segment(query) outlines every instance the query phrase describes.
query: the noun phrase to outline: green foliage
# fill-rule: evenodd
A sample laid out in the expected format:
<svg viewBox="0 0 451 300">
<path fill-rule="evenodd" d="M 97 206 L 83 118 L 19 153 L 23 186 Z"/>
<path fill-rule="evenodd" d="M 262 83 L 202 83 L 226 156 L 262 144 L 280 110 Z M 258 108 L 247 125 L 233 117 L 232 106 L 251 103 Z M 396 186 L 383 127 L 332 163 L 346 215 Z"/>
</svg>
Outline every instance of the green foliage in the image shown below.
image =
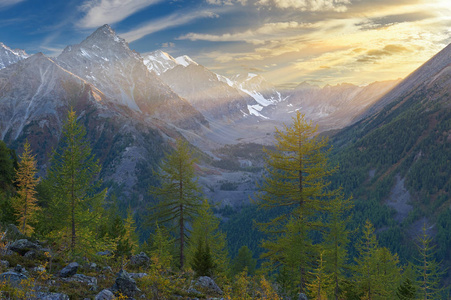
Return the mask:
<svg viewBox="0 0 451 300">
<path fill-rule="evenodd" d="M 237 256 L 234 258 L 232 268 L 232 273 L 235 275 L 240 274 L 238 273 L 246 272 L 250 275 L 254 275 L 256 268 L 256 266 L 257 260 L 253 258 L 253 254 L 251 250 L 246 246 L 242 246 L 239 250 Z"/>
<path fill-rule="evenodd" d="M 215 267 L 210 249 L 209 245 L 204 243 L 201 237 L 198 241 L 198 246 L 191 262 L 191 267 L 195 272 L 197 276 L 212 276 Z"/>
<path fill-rule="evenodd" d="M 195 178 L 194 165 L 196 161 L 192 156 L 189 150 L 187 142 L 180 139 L 176 142 L 175 150 L 171 153 L 167 154 L 161 164 L 159 173 L 162 185 L 158 187 L 154 186 L 150 188 L 150 193 L 158 197 L 158 202 L 151 209 L 150 221 L 158 221 L 162 224 L 169 224 L 178 237 L 179 247 L 180 252 L 179 257 L 180 268 L 183 269 L 185 261 L 185 249 L 187 233 L 187 224 L 191 224 L 198 211 L 200 204 L 200 188 Z"/>
<path fill-rule="evenodd" d="M 102 247 L 102 242 L 97 237 L 103 213 L 103 207 L 106 191 L 97 192 L 100 183 L 97 179 L 101 167 L 91 154 L 91 149 L 85 137 L 86 133 L 84 127 L 78 124 L 75 112 L 70 110 L 66 121 L 63 126 L 62 138 L 57 149 L 53 153 L 51 164 L 45 184 L 50 192 L 50 197 L 41 222 L 47 222 L 47 232 L 49 237 L 56 238 L 61 242 L 63 247 L 68 248 L 72 251 L 81 251 L 91 253 Z"/>
<path fill-rule="evenodd" d="M 396 296 L 401 300 L 412 300 L 416 299 L 416 289 L 413 282 L 412 282 L 410 278 L 406 278 L 398 288 L 396 292 Z"/>
</svg>

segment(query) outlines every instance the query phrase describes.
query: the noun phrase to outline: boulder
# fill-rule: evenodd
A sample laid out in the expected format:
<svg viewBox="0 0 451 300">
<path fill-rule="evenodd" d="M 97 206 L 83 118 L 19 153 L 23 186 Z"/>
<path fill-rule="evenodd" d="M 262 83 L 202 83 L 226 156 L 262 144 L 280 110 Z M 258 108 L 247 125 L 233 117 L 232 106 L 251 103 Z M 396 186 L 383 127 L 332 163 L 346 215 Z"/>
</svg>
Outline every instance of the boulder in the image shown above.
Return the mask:
<svg viewBox="0 0 451 300">
<path fill-rule="evenodd" d="M 207 276 L 201 276 L 201 278 L 200 276 L 194 285 L 203 291 L 204 291 L 207 293 L 213 293 L 221 295 L 224 293 L 214 281 L 213 279 Z"/>
<path fill-rule="evenodd" d="M 308 300 L 307 296 L 303 293 L 300 293 L 298 299 L 299 300 Z"/>
<path fill-rule="evenodd" d="M 29 278 L 25 275 L 21 273 L 13 271 L 9 271 L 1 274 L 0 275 L 0 282 L 5 283 L 9 283 L 12 285 L 16 286 L 23 280 L 25 280 Z"/>
<path fill-rule="evenodd" d="M 3 260 L 1 260 L 0 263 L 0 267 L 7 268 L 8 268 L 10 264 L 9 265 L 9 261 Z"/>
<path fill-rule="evenodd" d="M 114 253 L 110 252 L 112 251 L 106 250 L 105 251 L 97 252 L 96 255 L 101 256 L 110 256 Z"/>
<path fill-rule="evenodd" d="M 69 277 L 75 274 L 76 274 L 77 271 L 79 267 L 79 264 L 76 262 L 72 262 L 60 271 L 59 276 L 64 278 Z"/>
<path fill-rule="evenodd" d="M 76 274 L 71 277 L 67 278 L 63 278 L 62 281 L 69 282 L 77 282 L 85 284 L 89 286 L 90 288 L 90 290 L 95 291 L 98 289 L 97 284 L 97 278 L 95 277 L 88 276 L 81 274 Z"/>
<path fill-rule="evenodd" d="M 148 274 L 146 273 L 129 273 L 129 276 L 134 279 L 138 279 L 142 278 L 146 276 L 148 276 Z"/>
<path fill-rule="evenodd" d="M 35 243 L 32 242 L 26 239 L 21 239 L 12 243 L 8 248 L 10 250 L 14 252 L 16 252 L 22 256 L 24 256 L 27 252 L 32 251 L 38 251 L 42 249 L 42 248 L 39 244 Z"/>
<path fill-rule="evenodd" d="M 130 265 L 132 266 L 139 267 L 146 266 L 149 264 L 150 260 L 150 258 L 143 252 L 140 253 L 131 257 L 130 260 Z"/>
<path fill-rule="evenodd" d="M 130 276 L 125 270 L 121 270 L 118 274 L 118 275 L 112 288 L 113 293 L 114 292 L 119 292 L 128 297 L 133 297 L 136 293 L 140 291 L 137 287 L 135 280 L 132 278 Z"/>
<path fill-rule="evenodd" d="M 100 292 L 100 293 L 95 296 L 94 300 L 110 300 L 115 299 L 114 293 L 107 289 L 105 289 Z"/>
<path fill-rule="evenodd" d="M 6 226 L 4 239 L 7 241 L 13 241 L 24 238 L 24 236 L 14 224 L 10 224 Z"/>
<path fill-rule="evenodd" d="M 39 292 L 37 293 L 36 294 L 36 298 L 42 300 L 68 300 L 70 299 L 68 295 L 60 293 L 49 293 Z"/>
</svg>

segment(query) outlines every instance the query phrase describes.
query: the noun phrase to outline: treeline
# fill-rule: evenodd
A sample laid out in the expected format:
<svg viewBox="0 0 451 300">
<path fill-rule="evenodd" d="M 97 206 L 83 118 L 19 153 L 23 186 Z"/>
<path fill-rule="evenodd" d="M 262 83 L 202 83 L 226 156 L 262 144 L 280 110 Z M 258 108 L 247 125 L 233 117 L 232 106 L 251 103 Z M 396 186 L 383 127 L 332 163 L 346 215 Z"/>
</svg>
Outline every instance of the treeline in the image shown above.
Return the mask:
<svg viewBox="0 0 451 300">
<path fill-rule="evenodd" d="M 98 178 L 100 168 L 85 138 L 85 130 L 77 121 L 75 112 L 71 110 L 63 127 L 62 139 L 52 156 L 46 177 L 42 179 L 37 178 L 36 164 L 27 141 L 19 158 L 0 142 L 1 196 L 1 224 L 12 222 L 26 235 L 50 240 L 54 248 L 72 258 L 95 256 L 98 251 L 111 250 L 123 266 L 130 256 L 142 251 L 148 254 L 159 267 L 160 275 L 167 274 L 167 270 L 193 270 L 197 276 L 211 276 L 225 289 L 225 299 L 296 299 L 302 293 L 312 299 L 440 299 L 448 295 L 441 280 L 444 271 L 434 256 L 435 246 L 425 227 L 417 242 L 416 259 L 402 265 L 397 254 L 379 245 L 372 222 L 362 219 L 361 227 L 357 232 L 351 225 L 354 202 L 345 196 L 341 187 L 333 186 L 330 178 L 338 169 L 330 163 L 328 141 L 315 135 L 317 129 L 299 113 L 293 119 L 293 123 L 276 132 L 276 147 L 264 150 L 266 170 L 259 186 L 260 191 L 254 199 L 264 217 L 257 219 L 255 223 L 261 234 L 259 240 L 261 265 L 257 266 L 257 262 L 248 246 L 234 247 L 238 254 L 231 261 L 227 235 L 219 229 L 220 222 L 203 196 L 196 180 L 196 161 L 187 143 L 181 140 L 174 140 L 172 151 L 162 160 L 158 173 L 160 184 L 148 187 L 154 201 L 148 208 L 145 224 L 152 234 L 142 243 L 138 243 L 134 212 L 129 207 L 125 220 L 121 215 L 113 196 L 107 201 L 107 190 L 101 190 Z M 247 243 L 248 237 L 240 237 L 240 231 L 236 230 L 232 239 Z M 149 280 L 164 280 L 159 276 Z M 449 231 L 440 233 L 448 237 Z M 447 226 L 447 220 L 440 219 Z"/>
</svg>

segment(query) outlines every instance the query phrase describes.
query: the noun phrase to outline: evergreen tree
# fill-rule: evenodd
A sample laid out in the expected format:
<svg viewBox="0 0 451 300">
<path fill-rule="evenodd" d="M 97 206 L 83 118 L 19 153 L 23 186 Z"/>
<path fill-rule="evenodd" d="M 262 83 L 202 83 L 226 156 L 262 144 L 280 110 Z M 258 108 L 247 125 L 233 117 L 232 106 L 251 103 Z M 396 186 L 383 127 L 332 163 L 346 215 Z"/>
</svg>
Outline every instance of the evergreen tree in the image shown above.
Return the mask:
<svg viewBox="0 0 451 300">
<path fill-rule="evenodd" d="M 151 187 L 150 193 L 158 197 L 159 202 L 151 209 L 150 220 L 157 220 L 162 224 L 170 224 L 173 231 L 177 233 L 179 245 L 179 258 L 180 268 L 183 269 L 185 261 L 185 248 L 188 229 L 187 225 L 192 223 L 193 219 L 197 214 L 201 203 L 200 188 L 195 177 L 194 166 L 196 159 L 193 158 L 189 150 L 187 142 L 178 139 L 174 151 L 166 156 L 161 165 L 159 174 L 161 181 L 161 186 L 157 187 Z"/>
<path fill-rule="evenodd" d="M 186 251 L 186 260 L 191 265 L 196 252 L 199 246 L 199 242 L 201 242 L 206 246 L 211 249 L 212 257 L 215 268 L 215 271 L 225 275 L 228 271 L 230 263 L 227 247 L 226 235 L 218 229 L 220 224 L 219 220 L 213 213 L 207 199 L 204 199 L 197 215 L 193 222 L 190 236 Z"/>
<path fill-rule="evenodd" d="M 215 266 L 213 260 L 211 253 L 210 248 L 207 243 L 204 245 L 202 237 L 198 241 L 198 246 L 195 253 L 191 263 L 191 266 L 195 272 L 197 276 L 212 276 L 213 270 Z"/>
<path fill-rule="evenodd" d="M 171 265 L 173 260 L 173 248 L 174 240 L 167 231 L 165 227 L 160 227 L 156 221 L 155 226 L 155 232 L 151 235 L 150 240 L 150 252 L 151 256 L 157 257 L 159 261 L 161 266 L 168 269 Z"/>
<path fill-rule="evenodd" d="M 443 276 L 443 272 L 440 269 L 440 264 L 435 259 L 435 245 L 432 245 L 432 238 L 427 233 L 426 224 L 424 224 L 422 228 L 422 234 L 418 236 L 417 243 L 418 255 L 415 266 L 417 271 L 418 279 L 417 278 L 418 290 L 418 295 L 420 298 L 425 300 L 430 299 L 437 299 L 439 296 L 442 289 L 440 286 L 441 277 Z"/>
<path fill-rule="evenodd" d="M 309 283 L 307 283 L 307 287 L 310 293 L 310 299 L 323 300 L 328 300 L 327 294 L 327 290 L 330 290 L 330 275 L 326 274 L 324 264 L 323 256 L 323 252 L 321 252 L 319 258 L 317 266 L 313 272 L 311 272 L 312 281 Z"/>
<path fill-rule="evenodd" d="M 40 179 L 36 178 L 37 171 L 35 158 L 31 153 L 30 145 L 27 140 L 24 145 L 24 150 L 21 156 L 16 176 L 15 182 L 18 188 L 17 196 L 13 198 L 12 205 L 18 218 L 19 227 L 24 235 L 31 235 L 35 229 L 30 225 L 36 218 L 36 213 L 40 208 L 37 204 L 36 191 L 36 187 Z"/>
<path fill-rule="evenodd" d="M 66 231 L 70 238 L 69 247 L 73 252 L 79 245 L 85 251 L 89 250 L 84 246 L 94 247 L 102 242 L 97 239 L 96 233 L 102 212 L 106 189 L 97 193 L 100 183 L 97 179 L 101 166 L 91 153 L 91 149 L 87 140 L 84 127 L 77 122 L 76 113 L 71 109 L 68 113 L 68 117 L 63 126 L 62 138 L 57 149 L 53 153 L 50 168 L 48 172 L 47 184 L 51 192 L 51 198 L 46 215 L 46 219 L 50 224 L 53 235 L 60 235 Z"/>
<path fill-rule="evenodd" d="M 348 264 L 347 259 L 347 248 L 349 241 L 349 231 L 347 228 L 350 218 L 349 213 L 352 207 L 351 199 L 344 199 L 343 193 L 339 192 L 331 201 L 329 218 L 326 225 L 328 230 L 325 235 L 323 244 L 325 251 L 324 255 L 325 261 L 324 263 L 326 272 L 330 274 L 332 283 L 331 287 L 333 291 L 334 300 L 338 300 L 341 293 L 343 283 L 346 279 L 346 274 L 345 270 Z"/>
<path fill-rule="evenodd" d="M 284 213 L 265 224 L 260 224 L 263 231 L 270 234 L 275 234 L 262 244 L 267 250 L 263 257 L 269 258 L 273 266 L 284 265 L 289 267 L 293 273 L 292 279 L 297 281 L 298 290 L 293 292 L 304 292 L 305 288 L 307 269 L 312 263 L 312 253 L 313 247 L 308 233 L 314 230 L 323 226 L 318 220 L 318 216 L 329 209 L 328 200 L 335 192 L 328 189 L 330 183 L 326 178 L 336 170 L 329 166 L 328 159 L 327 140 L 318 138 L 316 134 L 317 126 L 313 127 L 312 122 L 308 122 L 302 114 L 298 112 L 290 126 L 284 125 L 284 131 L 276 129 L 276 151 L 264 150 L 267 154 L 266 163 L 266 174 L 262 183 L 259 187 L 261 191 L 257 196 L 259 208 L 289 208 Z"/>
<path fill-rule="evenodd" d="M 238 255 L 234 258 L 233 262 L 232 271 L 234 275 L 236 275 L 245 271 L 246 270 L 249 275 L 253 275 L 255 272 L 256 268 L 257 260 L 253 258 L 253 254 L 251 250 L 246 246 L 242 246 L 238 251 Z"/>
<path fill-rule="evenodd" d="M 136 228 L 134 216 L 133 212 L 130 206 L 129 206 L 127 210 L 127 216 L 125 220 L 124 221 L 124 227 L 125 233 L 123 238 L 127 240 L 129 240 L 128 241 L 130 245 L 130 249 L 131 253 L 135 252 L 139 245 L 138 236 L 136 232 Z"/>
<path fill-rule="evenodd" d="M 14 167 L 16 163 L 14 160 L 15 155 L 14 151 L 8 148 L 4 142 L 0 140 L 0 224 L 11 224 L 16 223 L 16 219 L 14 214 L 14 210 L 12 206 L 11 199 L 14 192 L 14 187 L 13 183 L 15 171 Z"/>
<path fill-rule="evenodd" d="M 416 289 L 414 284 L 411 280 L 411 279 L 407 277 L 398 288 L 396 292 L 396 296 L 401 300 L 415 300 L 416 298 Z"/>
</svg>

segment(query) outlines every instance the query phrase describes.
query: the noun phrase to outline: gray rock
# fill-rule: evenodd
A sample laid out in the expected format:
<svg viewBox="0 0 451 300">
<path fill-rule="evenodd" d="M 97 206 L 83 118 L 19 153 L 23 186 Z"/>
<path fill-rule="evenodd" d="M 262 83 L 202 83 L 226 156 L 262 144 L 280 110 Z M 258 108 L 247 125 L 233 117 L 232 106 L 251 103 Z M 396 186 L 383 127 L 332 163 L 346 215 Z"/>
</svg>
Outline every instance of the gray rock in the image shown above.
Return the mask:
<svg viewBox="0 0 451 300">
<path fill-rule="evenodd" d="M 105 289 L 100 292 L 100 293 L 95 296 L 94 300 L 110 300 L 115 299 L 115 297 L 113 293 L 110 290 L 106 289 Z"/>
<path fill-rule="evenodd" d="M 15 225 L 11 224 L 10 224 L 6 226 L 6 227 L 4 239 L 8 241 L 13 241 L 24 238 L 24 236 Z"/>
<path fill-rule="evenodd" d="M 101 256 L 110 256 L 114 253 L 110 252 L 112 251 L 106 250 L 105 251 L 97 252 L 96 255 Z"/>
<path fill-rule="evenodd" d="M 299 300 L 308 300 L 307 296 L 303 293 L 300 293 L 298 299 Z"/>
<path fill-rule="evenodd" d="M 32 271 L 37 272 L 43 272 L 45 271 L 45 267 L 41 265 L 40 266 L 32 268 Z"/>
<path fill-rule="evenodd" d="M 17 285 L 23 280 L 25 280 L 29 278 L 25 275 L 24 274 L 13 271 L 10 271 L 0 274 L 0 282 L 4 282 L 9 283 L 15 286 L 16 285 Z"/>
<path fill-rule="evenodd" d="M 77 282 L 85 284 L 89 286 L 90 288 L 90 290 L 95 291 L 98 289 L 97 284 L 97 278 L 95 277 L 87 276 L 83 274 L 76 274 L 71 277 L 67 278 L 66 278 L 61 279 L 66 282 Z"/>
<path fill-rule="evenodd" d="M 3 260 L 0 261 L 0 266 L 6 268 L 8 268 L 10 264 L 9 265 L 9 261 Z"/>
<path fill-rule="evenodd" d="M 36 298 L 42 300 L 68 300 L 70 299 L 68 295 L 60 293 L 49 293 L 39 292 L 37 293 L 36 294 Z"/>
<path fill-rule="evenodd" d="M 140 267 L 149 265 L 150 259 L 144 252 L 142 252 L 137 255 L 132 256 L 130 259 L 130 264 L 131 266 Z"/>
<path fill-rule="evenodd" d="M 112 288 L 112 291 L 115 292 L 117 291 L 128 297 L 133 297 L 136 293 L 140 291 L 137 287 L 135 280 L 132 278 L 130 276 L 125 270 L 121 270 L 118 274 L 118 275 Z"/>
<path fill-rule="evenodd" d="M 187 291 L 187 293 L 188 293 L 192 296 L 198 297 L 202 296 L 202 293 L 197 290 L 194 288 L 190 287 Z"/>
<path fill-rule="evenodd" d="M 27 252 L 24 254 L 24 257 L 31 259 L 35 259 L 37 256 L 37 255 L 36 251 L 32 250 Z"/>
<path fill-rule="evenodd" d="M 75 274 L 76 274 L 77 271 L 79 267 L 79 264 L 76 262 L 72 262 L 60 271 L 59 276 L 64 278 L 69 277 Z"/>
<path fill-rule="evenodd" d="M 103 272 L 105 273 L 108 272 L 109 273 L 113 273 L 113 271 L 111 267 L 110 266 L 106 266 L 103 268 Z"/>
<path fill-rule="evenodd" d="M 134 279 L 138 279 L 142 278 L 146 276 L 148 276 L 148 274 L 146 273 L 129 273 L 129 276 Z"/>
<path fill-rule="evenodd" d="M 219 287 L 214 281 L 214 280 L 207 276 L 200 276 L 194 285 L 202 290 L 204 290 L 208 293 L 213 293 L 221 295 L 223 294 L 223 292 Z"/>
<path fill-rule="evenodd" d="M 21 239 L 14 242 L 8 247 L 10 251 L 16 252 L 22 256 L 23 256 L 28 252 L 34 250 L 41 250 L 42 248 L 39 244 L 35 243 L 34 243 L 26 239 Z"/>
</svg>

